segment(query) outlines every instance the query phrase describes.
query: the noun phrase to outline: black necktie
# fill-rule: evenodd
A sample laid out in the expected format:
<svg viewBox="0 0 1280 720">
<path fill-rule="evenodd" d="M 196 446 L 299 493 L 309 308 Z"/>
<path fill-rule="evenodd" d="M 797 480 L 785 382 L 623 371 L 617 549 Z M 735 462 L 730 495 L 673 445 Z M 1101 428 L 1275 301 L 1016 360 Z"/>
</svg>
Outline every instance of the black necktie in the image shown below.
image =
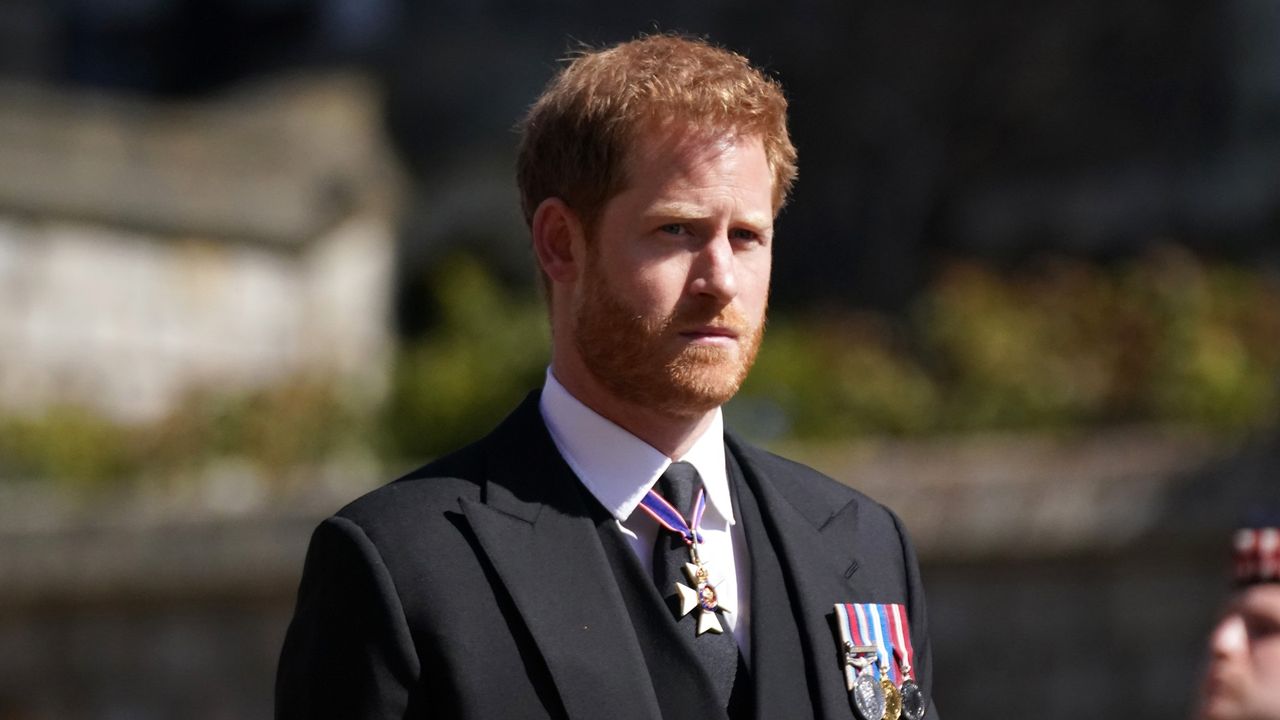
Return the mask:
<svg viewBox="0 0 1280 720">
<path fill-rule="evenodd" d="M 653 556 L 654 576 L 659 592 L 666 600 L 677 620 L 680 632 L 694 636 L 694 645 L 699 658 L 707 669 L 722 701 L 727 704 L 731 696 L 738 667 L 738 646 L 721 611 L 717 611 L 724 633 L 707 632 L 696 636 L 700 607 L 684 617 L 679 618 L 680 604 L 675 586 L 677 582 L 689 587 L 693 584 L 684 572 L 685 564 L 691 562 L 690 548 L 680 535 L 660 527 L 655 543 Z M 697 470 L 688 462 L 674 462 L 658 481 L 658 492 L 689 522 L 692 518 L 694 501 L 702 482 Z M 713 580 L 717 568 L 711 568 Z"/>
</svg>

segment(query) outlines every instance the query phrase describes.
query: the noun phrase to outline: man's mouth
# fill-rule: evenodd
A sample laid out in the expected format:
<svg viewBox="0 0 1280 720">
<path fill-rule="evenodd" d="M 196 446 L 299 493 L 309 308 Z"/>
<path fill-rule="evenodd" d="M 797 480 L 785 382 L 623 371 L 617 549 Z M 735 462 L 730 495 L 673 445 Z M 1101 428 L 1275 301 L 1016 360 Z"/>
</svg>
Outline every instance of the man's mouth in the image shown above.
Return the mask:
<svg viewBox="0 0 1280 720">
<path fill-rule="evenodd" d="M 1203 698 L 1207 701 L 1212 700 L 1222 701 L 1226 698 L 1235 696 L 1237 684 L 1233 678 L 1233 674 L 1217 667 L 1211 667 L 1204 680 L 1201 689 Z"/>
<path fill-rule="evenodd" d="M 709 325 L 702 325 L 680 331 L 681 336 L 694 341 L 712 343 L 728 343 L 735 342 L 741 334 L 735 329 L 727 326 Z"/>
</svg>

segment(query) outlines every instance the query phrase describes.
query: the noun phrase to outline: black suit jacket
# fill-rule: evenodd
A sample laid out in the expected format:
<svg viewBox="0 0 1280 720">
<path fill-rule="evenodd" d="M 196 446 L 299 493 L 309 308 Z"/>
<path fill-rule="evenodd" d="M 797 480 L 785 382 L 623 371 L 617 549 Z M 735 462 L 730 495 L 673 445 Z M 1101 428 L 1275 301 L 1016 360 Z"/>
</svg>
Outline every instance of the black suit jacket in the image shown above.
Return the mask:
<svg viewBox="0 0 1280 720">
<path fill-rule="evenodd" d="M 318 527 L 312 538 L 277 677 L 276 718 L 543 718 L 659 720 L 658 703 L 620 591 L 607 565 L 585 491 L 554 446 L 542 420 L 535 392 L 489 436 L 353 502 Z M 913 550 L 897 517 L 873 500 L 808 468 L 726 436 L 727 446 L 753 488 L 785 575 L 789 607 L 762 607 L 753 599 L 752 637 L 768 636 L 776 613 L 793 613 L 805 659 L 805 685 L 769 688 L 756 712 L 759 718 L 787 718 L 794 693 L 810 693 L 819 718 L 852 718 L 832 627 L 834 602 L 902 603 L 909 611 L 920 683 L 931 700 L 931 663 L 923 594 Z M 752 664 L 756 684 L 770 683 L 768 657 L 755 657 Z"/>
</svg>

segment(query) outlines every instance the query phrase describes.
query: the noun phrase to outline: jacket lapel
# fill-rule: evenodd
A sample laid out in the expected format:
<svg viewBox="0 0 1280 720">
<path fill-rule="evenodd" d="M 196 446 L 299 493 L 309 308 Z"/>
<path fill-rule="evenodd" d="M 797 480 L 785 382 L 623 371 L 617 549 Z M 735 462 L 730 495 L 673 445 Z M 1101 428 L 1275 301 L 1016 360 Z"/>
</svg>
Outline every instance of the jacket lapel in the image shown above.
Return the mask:
<svg viewBox="0 0 1280 720">
<path fill-rule="evenodd" d="M 726 435 L 728 447 L 738 460 L 745 479 L 754 490 L 764 521 L 768 525 L 783 572 L 800 633 L 815 711 L 821 718 L 848 720 L 851 711 L 842 675 L 831 621 L 834 604 L 868 596 L 870 588 L 862 587 L 856 572 L 858 564 L 853 551 L 857 520 L 857 500 L 833 510 L 830 500 L 814 496 L 811 484 L 803 482 L 786 462 L 746 445 L 731 435 Z M 752 614 L 762 622 L 767 622 L 765 608 L 758 608 Z"/>
<path fill-rule="evenodd" d="M 641 652 L 619 590 L 609 568 L 579 482 L 558 453 L 541 418 L 535 392 L 486 441 L 490 446 L 490 468 L 482 502 L 462 501 L 462 509 L 495 570 L 513 600 L 549 668 L 568 716 L 582 719 L 603 717 L 656 720 L 660 715 Z"/>
</svg>

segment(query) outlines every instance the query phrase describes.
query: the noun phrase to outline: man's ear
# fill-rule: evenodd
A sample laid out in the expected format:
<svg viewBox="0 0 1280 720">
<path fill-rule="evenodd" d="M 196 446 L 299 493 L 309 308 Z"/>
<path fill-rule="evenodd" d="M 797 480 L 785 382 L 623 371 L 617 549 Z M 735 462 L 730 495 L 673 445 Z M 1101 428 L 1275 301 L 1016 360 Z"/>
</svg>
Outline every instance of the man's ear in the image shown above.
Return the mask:
<svg viewBox="0 0 1280 720">
<path fill-rule="evenodd" d="M 531 225 L 532 243 L 534 252 L 541 269 L 552 282 L 570 282 L 576 279 L 580 273 L 585 251 L 585 235 L 582 223 L 575 212 L 562 199 L 551 197 L 541 202 L 535 212 Z"/>
</svg>

